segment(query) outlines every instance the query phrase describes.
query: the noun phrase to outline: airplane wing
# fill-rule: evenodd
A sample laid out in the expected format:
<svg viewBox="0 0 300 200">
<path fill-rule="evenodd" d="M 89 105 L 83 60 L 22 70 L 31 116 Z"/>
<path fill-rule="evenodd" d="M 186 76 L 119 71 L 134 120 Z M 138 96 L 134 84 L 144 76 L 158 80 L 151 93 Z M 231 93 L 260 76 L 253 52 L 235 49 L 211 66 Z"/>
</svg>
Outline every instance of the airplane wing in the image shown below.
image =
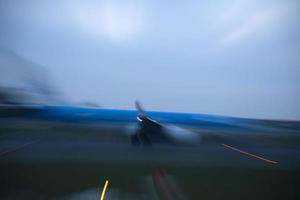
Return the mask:
<svg viewBox="0 0 300 200">
<path fill-rule="evenodd" d="M 137 111 L 138 128 L 135 134 L 131 136 L 132 144 L 136 145 L 138 144 L 151 145 L 151 143 L 164 143 L 187 144 L 193 144 L 197 143 L 200 139 L 200 135 L 186 129 L 181 128 L 178 126 L 168 124 L 163 124 L 158 122 L 146 115 L 146 114 L 140 103 L 136 100 L 135 104 Z"/>
</svg>

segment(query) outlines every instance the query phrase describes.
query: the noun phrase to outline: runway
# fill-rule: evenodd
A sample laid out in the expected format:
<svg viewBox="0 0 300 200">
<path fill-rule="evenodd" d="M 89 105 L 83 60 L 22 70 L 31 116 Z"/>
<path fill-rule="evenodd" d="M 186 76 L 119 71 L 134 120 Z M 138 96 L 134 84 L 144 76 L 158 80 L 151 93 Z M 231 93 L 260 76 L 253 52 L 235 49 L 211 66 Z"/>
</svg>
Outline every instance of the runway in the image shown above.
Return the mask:
<svg viewBox="0 0 300 200">
<path fill-rule="evenodd" d="M 106 179 L 110 180 L 107 199 L 149 199 L 148 177 L 158 168 L 164 168 L 180 187 L 187 199 L 198 199 L 199 195 L 206 199 L 218 199 L 222 197 L 234 199 L 281 199 L 290 197 L 286 199 L 295 199 L 299 198 L 300 164 L 299 160 L 300 150 L 298 145 L 293 143 L 281 144 L 273 141 L 267 142 L 244 142 L 244 139 L 222 141 L 206 135 L 198 146 L 182 146 L 167 144 L 154 144 L 150 146 L 132 146 L 128 137 L 118 135 L 119 128 L 109 134 L 101 134 L 95 129 L 77 130 L 72 128 L 70 131 L 60 130 L 53 132 L 53 128 L 46 131 L 42 130 L 5 132 L 0 135 L 0 167 L 1 188 L 0 199 L 85 199 L 85 197 L 78 198 L 86 193 L 94 198 L 99 200 L 99 187 Z M 117 194 L 118 198 L 113 198 Z"/>
<path fill-rule="evenodd" d="M 168 162 L 191 164 L 210 164 L 224 166 L 229 166 L 242 165 L 250 167 L 263 167 L 272 164 L 282 168 L 300 168 L 300 147 L 295 145 L 283 146 L 285 145 L 263 144 L 259 143 L 250 145 L 246 145 L 226 143 L 219 141 L 203 140 L 199 145 L 193 146 L 184 146 L 169 144 L 154 144 L 151 146 L 132 146 L 128 138 L 115 136 L 109 137 L 102 136 L 94 132 L 76 133 L 72 134 L 46 133 L 41 132 L 29 133 L 20 131 L 11 135 L 7 133 L 2 135 L 0 139 L 0 161 L 37 161 L 41 162 L 64 161 L 93 161 L 97 162 L 106 161 L 129 161 L 140 162 L 147 161 L 163 163 L 170 163 Z"/>
</svg>

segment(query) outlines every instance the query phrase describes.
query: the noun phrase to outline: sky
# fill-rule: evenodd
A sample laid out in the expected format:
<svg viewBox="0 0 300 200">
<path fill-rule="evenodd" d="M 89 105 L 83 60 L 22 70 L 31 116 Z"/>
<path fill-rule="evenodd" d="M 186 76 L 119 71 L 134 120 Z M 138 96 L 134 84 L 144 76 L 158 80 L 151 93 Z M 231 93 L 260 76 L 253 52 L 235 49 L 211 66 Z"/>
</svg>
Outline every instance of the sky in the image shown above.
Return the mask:
<svg viewBox="0 0 300 200">
<path fill-rule="evenodd" d="M 104 107 L 130 109 L 134 109 L 134 100 L 139 99 L 148 110 L 204 113 L 254 118 L 287 119 L 300 120 L 300 12 L 300 3 L 296 0 L 260 0 L 165 1 L 119 0 L 98 1 L 54 0 L 50 1 L 30 0 L 19 1 L 15 0 L 0 0 L 0 47 L 12 51 L 45 68 L 65 98 L 72 102 L 94 102 Z M 1 75 L 5 74 L 7 70 L 0 65 Z"/>
</svg>

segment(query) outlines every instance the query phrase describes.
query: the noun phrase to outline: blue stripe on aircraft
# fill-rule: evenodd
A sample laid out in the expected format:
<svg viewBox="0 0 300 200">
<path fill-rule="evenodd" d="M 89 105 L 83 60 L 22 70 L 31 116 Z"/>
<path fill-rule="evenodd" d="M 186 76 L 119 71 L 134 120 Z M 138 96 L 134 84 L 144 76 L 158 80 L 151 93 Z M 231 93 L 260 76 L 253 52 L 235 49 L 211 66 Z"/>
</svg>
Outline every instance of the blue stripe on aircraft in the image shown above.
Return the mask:
<svg viewBox="0 0 300 200">
<path fill-rule="evenodd" d="M 40 111 L 35 114 L 34 113 L 34 117 L 38 117 L 42 119 L 55 120 L 73 122 L 99 122 L 103 121 L 108 122 L 124 122 L 128 123 L 132 122 L 136 122 L 137 111 L 131 110 L 118 110 L 114 109 L 92 108 L 77 107 L 65 106 L 44 106 Z M 165 112 L 161 112 L 149 111 L 145 113 L 151 118 L 161 123 L 168 123 L 185 125 L 189 125 L 211 127 L 221 128 L 228 127 L 237 127 L 237 119 L 229 117 L 225 117 L 212 115 L 200 114 L 187 113 Z"/>
</svg>

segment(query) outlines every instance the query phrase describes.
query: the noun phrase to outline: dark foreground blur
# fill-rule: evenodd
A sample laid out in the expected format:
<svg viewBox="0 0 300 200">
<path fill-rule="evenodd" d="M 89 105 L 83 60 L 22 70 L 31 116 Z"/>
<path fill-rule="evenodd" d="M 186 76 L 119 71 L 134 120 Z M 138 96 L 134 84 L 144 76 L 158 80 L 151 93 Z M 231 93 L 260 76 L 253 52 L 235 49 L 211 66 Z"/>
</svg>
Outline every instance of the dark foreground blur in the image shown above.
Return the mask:
<svg viewBox="0 0 300 200">
<path fill-rule="evenodd" d="M 215 143 L 208 142 L 196 147 L 187 147 L 158 145 L 150 147 L 140 147 L 132 146 L 128 137 L 118 133 L 122 131 L 121 127 L 114 125 L 114 132 L 108 124 L 104 127 L 73 124 L 9 119 L 1 119 L 0 139 L 0 199 L 99 199 L 106 179 L 109 181 L 106 193 L 105 199 L 299 199 L 300 174 L 299 167 L 299 159 L 295 153 L 284 154 L 277 160 L 279 164 L 268 163 L 230 151 Z M 280 147 L 270 152 L 265 151 L 263 156 L 273 157 L 274 151 L 280 151 Z"/>
</svg>

